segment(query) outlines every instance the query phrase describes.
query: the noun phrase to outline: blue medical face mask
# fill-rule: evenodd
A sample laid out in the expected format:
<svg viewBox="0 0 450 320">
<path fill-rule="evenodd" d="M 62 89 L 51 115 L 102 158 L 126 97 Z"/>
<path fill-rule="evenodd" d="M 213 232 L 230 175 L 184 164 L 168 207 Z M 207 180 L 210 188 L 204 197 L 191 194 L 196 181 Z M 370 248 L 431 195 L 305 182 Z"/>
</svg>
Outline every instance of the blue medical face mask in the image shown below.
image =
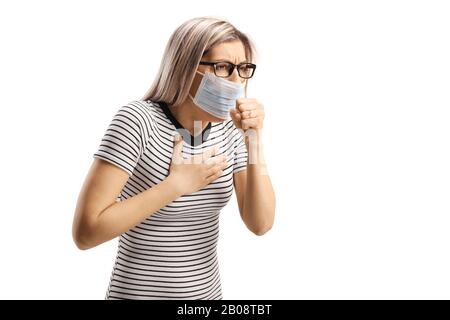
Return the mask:
<svg viewBox="0 0 450 320">
<path fill-rule="evenodd" d="M 244 86 L 240 84 L 216 76 L 212 73 L 203 73 L 195 71 L 203 76 L 202 80 L 197 90 L 195 97 L 189 96 L 198 107 L 216 117 L 222 119 L 227 120 L 229 117 L 229 110 L 235 107 L 237 98 L 242 97 L 244 90 Z"/>
</svg>

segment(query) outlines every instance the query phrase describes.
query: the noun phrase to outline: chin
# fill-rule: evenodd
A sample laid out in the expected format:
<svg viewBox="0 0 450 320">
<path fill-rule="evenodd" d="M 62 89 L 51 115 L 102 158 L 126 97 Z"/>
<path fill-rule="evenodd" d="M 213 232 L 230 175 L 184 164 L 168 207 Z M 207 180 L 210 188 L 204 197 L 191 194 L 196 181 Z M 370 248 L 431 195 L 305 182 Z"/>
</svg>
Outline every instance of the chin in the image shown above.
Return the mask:
<svg viewBox="0 0 450 320">
<path fill-rule="evenodd" d="M 210 115 L 209 115 L 207 120 L 205 121 L 214 122 L 223 122 L 228 120 L 229 119 L 224 119 L 220 118 Z"/>
<path fill-rule="evenodd" d="M 210 122 L 223 122 L 228 120 L 232 118 L 228 117 L 228 119 L 224 119 L 216 117 L 207 112 L 200 108 L 196 106 L 195 107 L 197 108 L 198 112 L 201 116 L 201 120 L 203 121 Z"/>
</svg>

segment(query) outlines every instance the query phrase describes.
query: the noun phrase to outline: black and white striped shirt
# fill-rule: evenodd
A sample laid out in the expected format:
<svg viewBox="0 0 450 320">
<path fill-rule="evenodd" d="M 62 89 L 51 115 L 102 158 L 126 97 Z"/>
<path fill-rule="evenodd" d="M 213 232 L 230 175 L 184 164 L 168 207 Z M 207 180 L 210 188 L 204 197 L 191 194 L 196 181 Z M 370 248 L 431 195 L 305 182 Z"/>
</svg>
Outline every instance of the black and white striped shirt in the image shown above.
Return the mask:
<svg viewBox="0 0 450 320">
<path fill-rule="evenodd" d="M 150 215 L 139 224 L 120 236 L 117 253 L 105 299 L 222 299 L 222 293 L 219 269 L 216 253 L 219 228 L 219 213 L 231 197 L 233 190 L 233 173 L 246 169 L 247 159 L 247 151 L 242 135 L 230 119 L 223 122 L 210 122 L 202 133 L 203 141 L 187 137 L 192 141 L 183 141 L 183 158 L 202 153 L 211 146 L 220 145 L 219 154 L 225 153 L 231 165 L 225 169 L 222 176 L 197 192 L 183 195 L 164 207 Z M 166 104 L 162 102 L 135 100 L 119 108 L 108 127 L 99 147 L 93 156 L 109 162 L 123 169 L 129 174 L 129 178 L 116 201 L 121 201 L 153 187 L 168 176 L 173 150 L 173 137 L 182 127 L 172 114 Z"/>
</svg>

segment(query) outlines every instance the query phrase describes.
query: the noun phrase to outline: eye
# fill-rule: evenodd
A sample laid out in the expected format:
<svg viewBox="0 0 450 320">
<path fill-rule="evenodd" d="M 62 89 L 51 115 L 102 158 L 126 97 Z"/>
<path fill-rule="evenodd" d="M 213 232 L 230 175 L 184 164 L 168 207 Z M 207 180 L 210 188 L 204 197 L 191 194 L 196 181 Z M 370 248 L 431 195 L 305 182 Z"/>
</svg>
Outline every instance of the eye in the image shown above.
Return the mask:
<svg viewBox="0 0 450 320">
<path fill-rule="evenodd" d="M 245 63 L 244 65 L 243 63 L 240 67 L 240 69 L 245 70 L 253 69 L 253 65 L 249 63 Z"/>
<path fill-rule="evenodd" d="M 228 70 L 229 65 L 226 63 L 217 63 L 216 66 L 216 70 L 221 71 Z"/>
</svg>

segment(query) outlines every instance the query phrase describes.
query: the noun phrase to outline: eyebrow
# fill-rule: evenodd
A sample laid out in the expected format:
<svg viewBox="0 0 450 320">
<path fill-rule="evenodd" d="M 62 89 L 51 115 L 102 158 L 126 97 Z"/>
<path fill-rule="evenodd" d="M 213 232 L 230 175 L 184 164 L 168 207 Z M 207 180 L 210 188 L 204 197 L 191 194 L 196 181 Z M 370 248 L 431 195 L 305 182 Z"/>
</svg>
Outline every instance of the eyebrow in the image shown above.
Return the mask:
<svg viewBox="0 0 450 320">
<path fill-rule="evenodd" d="M 235 64 L 229 60 L 225 59 L 217 59 L 213 61 L 218 62 L 226 62 Z M 237 64 L 244 63 L 249 63 L 249 62 L 246 58 L 245 60 Z"/>
</svg>

